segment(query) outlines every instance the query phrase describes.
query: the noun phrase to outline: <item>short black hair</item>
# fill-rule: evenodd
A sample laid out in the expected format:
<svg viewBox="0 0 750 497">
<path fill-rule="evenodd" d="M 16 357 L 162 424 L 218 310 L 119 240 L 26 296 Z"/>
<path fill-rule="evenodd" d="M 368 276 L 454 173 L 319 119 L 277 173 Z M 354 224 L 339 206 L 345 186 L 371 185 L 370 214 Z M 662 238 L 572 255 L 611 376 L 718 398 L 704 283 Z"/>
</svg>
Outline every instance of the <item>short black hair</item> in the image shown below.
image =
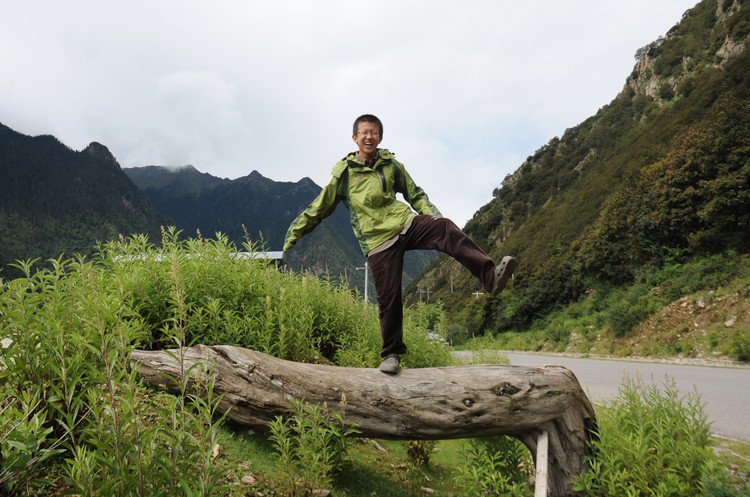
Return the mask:
<svg viewBox="0 0 750 497">
<path fill-rule="evenodd" d="M 353 135 L 356 135 L 358 131 L 358 125 L 362 122 L 367 122 L 375 124 L 379 127 L 380 135 L 383 136 L 383 127 L 382 123 L 379 118 L 374 115 L 370 114 L 363 114 L 357 118 L 354 122 L 353 127 Z"/>
</svg>

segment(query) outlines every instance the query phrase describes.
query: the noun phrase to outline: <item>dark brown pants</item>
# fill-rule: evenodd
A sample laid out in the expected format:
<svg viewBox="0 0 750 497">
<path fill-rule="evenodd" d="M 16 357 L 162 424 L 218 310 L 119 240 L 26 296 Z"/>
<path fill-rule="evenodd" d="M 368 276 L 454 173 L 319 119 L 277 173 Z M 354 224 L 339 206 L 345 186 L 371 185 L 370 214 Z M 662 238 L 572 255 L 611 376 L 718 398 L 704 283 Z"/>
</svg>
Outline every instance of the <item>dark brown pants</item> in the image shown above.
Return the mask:
<svg viewBox="0 0 750 497">
<path fill-rule="evenodd" d="M 379 308 L 379 316 L 383 346 L 381 356 L 385 357 L 390 354 L 406 354 L 407 348 L 403 341 L 402 273 L 405 252 L 409 250 L 437 250 L 448 254 L 468 269 L 481 283 L 488 292 L 492 288 L 494 263 L 481 248 L 448 218 L 419 215 L 414 218 L 410 227 L 392 246 L 385 250 L 368 257 L 368 262 L 374 280 Z"/>
</svg>

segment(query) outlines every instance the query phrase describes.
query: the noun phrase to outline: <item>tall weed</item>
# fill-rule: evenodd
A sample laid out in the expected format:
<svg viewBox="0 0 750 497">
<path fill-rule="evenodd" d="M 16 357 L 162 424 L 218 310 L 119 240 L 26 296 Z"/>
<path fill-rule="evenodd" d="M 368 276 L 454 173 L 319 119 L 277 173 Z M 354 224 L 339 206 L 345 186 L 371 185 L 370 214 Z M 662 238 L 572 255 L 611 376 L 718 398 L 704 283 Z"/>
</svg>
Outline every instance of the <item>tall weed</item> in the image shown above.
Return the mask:
<svg viewBox="0 0 750 497">
<path fill-rule="evenodd" d="M 7 473 L 20 453 L 26 460 L 25 467 L 32 470 L 51 452 L 59 452 L 61 446 L 70 447 L 78 444 L 78 434 L 85 424 L 90 409 L 86 395 L 88 389 L 100 383 L 99 366 L 89 346 L 90 321 L 82 310 L 88 297 L 80 283 L 86 279 L 70 278 L 75 261 L 51 261 L 51 268 L 33 272 L 30 262 L 18 265 L 27 277 L 5 282 L 0 297 L 0 324 L 7 346 L 0 349 L 0 363 L 3 367 L 0 382 L 8 398 L 18 401 L 10 413 L 20 408 L 23 421 L 8 435 L 11 443 L 4 445 L 3 459 L 0 463 L 2 471 Z M 11 484 L 11 493 L 30 483 L 18 478 L 21 474 L 16 474 L 16 478 L 6 480 L 6 484 Z M 17 436 L 26 436 L 25 442 L 11 440 Z M 19 450 L 19 454 L 12 454 L 14 447 Z"/>
<path fill-rule="evenodd" d="M 443 336 L 443 323 L 445 319 L 445 314 L 440 304 L 419 304 L 405 313 L 404 322 L 404 339 L 409 351 L 403 359 L 404 366 L 418 368 L 444 366 L 451 362 L 450 350 L 446 345 L 438 340 L 431 339 L 429 334 L 433 333 L 439 336 Z"/>
<path fill-rule="evenodd" d="M 747 362 L 750 361 L 750 332 L 747 325 L 743 326 L 739 326 L 731 335 L 730 350 L 730 355 L 734 360 Z"/>
<path fill-rule="evenodd" d="M 715 457 L 712 452 L 707 417 L 698 394 L 689 394 L 681 396 L 673 380 L 666 378 L 662 390 L 656 385 L 646 385 L 640 377 L 634 378 L 626 377 L 615 400 L 598 413 L 599 437 L 593 444 L 593 455 L 588 461 L 590 469 L 577 483 L 576 489 L 596 496 L 673 496 L 688 497 L 701 495 L 701 482 Z"/>
<path fill-rule="evenodd" d="M 521 442 L 514 438 L 506 436 L 500 436 L 476 439 L 471 439 L 469 445 L 464 454 L 466 462 L 456 467 L 455 474 L 455 479 L 465 495 L 489 495 L 505 497 L 520 497 L 533 494 L 528 485 L 530 472 L 533 467 L 530 452 Z"/>
<path fill-rule="evenodd" d="M 103 248 L 102 257 L 122 280 L 123 299 L 143 322 L 145 334 L 142 346 L 149 348 L 164 348 L 170 341 L 164 332 L 166 323 L 173 319 L 175 302 L 170 296 L 175 270 L 180 274 L 185 310 L 182 323 L 185 329 L 185 343 L 222 344 L 241 346 L 283 358 L 303 362 L 331 362 L 345 344 L 355 340 L 364 326 L 377 326 L 368 310 L 338 282 L 305 274 L 292 274 L 266 261 L 237 258 L 234 249 L 223 236 L 215 240 L 202 239 L 178 240 L 179 231 L 167 230 L 160 249 L 151 248 L 144 239 L 121 240 Z"/>
<path fill-rule="evenodd" d="M 292 401 L 291 415 L 285 419 L 279 415 L 270 425 L 271 432 L 270 438 L 277 452 L 283 471 L 281 484 L 285 495 L 308 495 L 315 490 L 328 489 L 332 486 L 335 474 L 341 469 L 342 460 L 346 453 L 346 437 L 358 432 L 355 426 L 345 422 L 343 413 L 329 411 L 327 405 L 312 404 L 302 399 Z M 344 397 L 342 403 L 344 411 L 346 401 Z"/>
<path fill-rule="evenodd" d="M 330 362 L 360 367 L 378 364 L 380 340 L 376 308 L 363 302 L 338 283 L 306 274 L 293 274 L 263 261 L 236 258 L 236 250 L 225 238 L 180 240 L 178 231 L 166 230 L 158 249 L 140 235 L 99 246 L 95 258 L 48 261 L 44 269 L 36 270 L 32 261 L 17 264 L 22 278 L 0 281 L 0 331 L 4 346 L 0 348 L 0 428 L 0 494 L 45 494 L 45 480 L 38 478 L 54 463 L 58 480 L 78 495 L 225 495 L 222 463 L 214 458 L 218 430 L 222 422 L 215 411 L 219 398 L 214 394 L 210 370 L 184 368 L 184 348 L 196 343 L 237 345 L 303 362 Z M 130 368 L 129 355 L 134 348 L 176 348 L 173 358 L 182 366 L 182 390 L 178 396 L 157 394 L 143 387 L 137 372 Z M 445 346 L 430 344 L 422 315 L 407 330 L 411 367 L 447 364 Z"/>
<path fill-rule="evenodd" d="M 37 467 L 50 457 L 60 452 L 55 445 L 48 445 L 48 439 L 52 429 L 46 425 L 46 412 L 37 410 L 40 402 L 36 395 L 25 392 L 22 397 L 8 396 L 8 392 L 0 390 L 2 396 L 0 402 L 0 495 L 3 489 L 25 488 L 28 494 L 29 485 L 38 477 Z"/>
</svg>

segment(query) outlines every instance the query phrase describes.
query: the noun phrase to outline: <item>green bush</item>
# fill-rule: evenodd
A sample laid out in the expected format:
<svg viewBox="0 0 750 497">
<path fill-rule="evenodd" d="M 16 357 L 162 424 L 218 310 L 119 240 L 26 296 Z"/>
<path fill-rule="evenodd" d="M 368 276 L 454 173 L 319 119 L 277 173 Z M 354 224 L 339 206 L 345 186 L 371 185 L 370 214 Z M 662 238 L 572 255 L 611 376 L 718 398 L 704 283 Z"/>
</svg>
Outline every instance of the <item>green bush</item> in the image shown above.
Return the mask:
<svg viewBox="0 0 750 497">
<path fill-rule="evenodd" d="M 11 343 L 0 351 L 0 361 L 6 368 L 0 376 L 0 384 L 7 398 L 22 399 L 19 405 L 2 411 L 0 439 L 5 441 L 0 469 L 8 495 L 36 492 L 43 495 L 46 482 L 39 477 L 49 454 L 62 454 L 53 460 L 68 486 L 80 495 L 129 495 L 154 496 L 174 494 L 178 488 L 194 493 L 220 495 L 225 493 L 219 481 L 222 472 L 210 457 L 221 418 L 214 417 L 216 402 L 210 383 L 190 394 L 186 389 L 189 373 L 184 381 L 181 396 L 173 397 L 157 410 L 151 409 L 135 372 L 129 369 L 130 352 L 142 337 L 143 322 L 123 298 L 122 273 L 113 272 L 103 261 L 51 261 L 51 268 L 33 272 L 30 264 L 18 265 L 27 277 L 2 283 L 0 327 Z M 169 343 L 181 350 L 185 343 L 185 289 L 176 276 L 164 299 L 173 312 L 161 329 Z M 21 423 L 6 421 L 18 409 L 22 410 Z"/>
<path fill-rule="evenodd" d="M 746 330 L 737 330 L 733 335 L 731 342 L 731 350 L 730 355 L 734 360 L 747 362 L 750 361 L 750 333 Z"/>
<path fill-rule="evenodd" d="M 284 495 L 308 495 L 316 489 L 327 489 L 332 486 L 335 475 L 341 468 L 341 464 L 346 452 L 346 437 L 359 432 L 354 425 L 347 425 L 343 414 L 329 411 L 327 405 L 311 404 L 303 400 L 291 400 L 293 407 L 290 411 L 291 415 L 285 419 L 279 415 L 270 425 L 271 432 L 270 438 L 277 452 L 283 471 L 281 484 Z M 343 398 L 342 405 L 347 401 Z"/>
<path fill-rule="evenodd" d="M 625 337 L 633 328 L 635 328 L 646 315 L 641 307 L 632 304 L 628 302 L 623 302 L 612 307 L 608 313 L 608 320 L 614 336 L 617 338 Z"/>
<path fill-rule="evenodd" d="M 521 442 L 514 438 L 505 436 L 471 439 L 468 449 L 464 453 L 467 462 L 456 467 L 455 479 L 462 490 L 462 495 L 488 495 L 506 497 L 520 497 L 533 494 L 528 486 L 529 475 L 533 465 L 529 451 Z"/>
<path fill-rule="evenodd" d="M 544 329 L 544 337 L 555 344 L 560 348 L 565 348 L 568 344 L 570 339 L 571 329 L 570 323 L 563 319 L 551 319 L 550 321 Z"/>
<path fill-rule="evenodd" d="M 212 384 L 196 380 L 188 391 L 187 378 L 204 375 L 198 368 L 187 372 L 179 396 L 157 394 L 144 388 L 136 371 L 130 370 L 129 357 L 133 348 L 169 348 L 180 362 L 185 348 L 196 343 L 238 345 L 292 360 L 369 367 L 377 366 L 381 345 L 376 308 L 361 301 L 342 285 L 306 274 L 294 274 L 263 261 L 236 258 L 236 250 L 225 238 L 180 240 L 175 230 L 168 230 L 159 249 L 152 246 L 143 235 L 98 246 L 96 257 L 89 261 L 82 258 L 50 261 L 38 270 L 31 261 L 17 265 L 21 278 L 0 281 L 0 328 L 4 341 L 0 351 L 0 495 L 46 494 L 43 477 L 54 463 L 54 472 L 75 493 L 88 496 L 131 495 L 226 494 L 221 463 L 212 456 L 222 419 L 215 412 L 217 403 Z M 407 316 L 408 367 L 449 364 L 447 347 L 431 343 L 426 333 L 441 320 L 441 311 L 427 308 Z"/>
<path fill-rule="evenodd" d="M 451 362 L 450 349 L 443 343 L 430 337 L 429 333 L 436 333 L 442 337 L 444 314 L 441 306 L 436 304 L 419 304 L 406 312 L 404 319 L 404 338 L 408 348 L 408 354 L 403 357 L 404 366 L 415 368 L 443 366 Z"/>
<path fill-rule="evenodd" d="M 163 329 L 173 320 L 174 306 L 169 297 L 171 290 L 177 281 L 184 289 L 186 343 L 225 344 L 241 346 L 283 358 L 303 362 L 333 361 L 347 334 L 362 332 L 361 328 L 376 325 L 371 319 L 363 319 L 363 306 L 339 283 L 305 274 L 288 273 L 265 262 L 233 257 L 234 249 L 226 238 L 178 240 L 178 233 L 170 231 L 165 234 L 163 247 L 157 250 L 150 248 L 143 237 L 108 246 L 104 252 L 104 259 L 118 279 L 123 300 L 144 323 L 144 347 L 162 348 L 169 343 Z"/>
<path fill-rule="evenodd" d="M 747 483 L 747 476 L 736 471 L 736 465 L 730 473 L 715 462 L 711 462 L 702 482 L 703 491 L 702 495 L 706 497 L 750 497 L 750 487 Z"/>
<path fill-rule="evenodd" d="M 40 403 L 36 393 L 32 396 L 25 392 L 23 396 L 19 398 L 9 395 L 9 391 L 0 391 L 2 395 L 0 402 L 0 495 L 3 488 L 9 489 L 25 485 L 28 492 L 28 484 L 35 480 L 36 467 L 46 459 L 61 451 L 50 446 L 48 438 L 53 429 L 46 425 L 46 413 L 37 409 Z"/>
<path fill-rule="evenodd" d="M 620 300 L 614 302 L 606 313 L 607 317 L 607 321 L 611 328 L 614 336 L 618 338 L 624 337 L 646 317 L 651 313 L 647 296 L 648 292 L 648 286 L 644 284 L 638 284 L 630 287 Z"/>
<path fill-rule="evenodd" d="M 673 380 L 666 379 L 661 390 L 657 385 L 647 385 L 639 378 L 626 377 L 615 400 L 598 412 L 598 439 L 592 443 L 593 455 L 588 458 L 590 470 L 576 483 L 576 489 L 590 495 L 619 497 L 624 496 L 673 496 L 688 497 L 701 495 L 701 482 L 708 473 L 715 458 L 712 451 L 707 417 L 698 394 L 680 395 Z"/>
</svg>

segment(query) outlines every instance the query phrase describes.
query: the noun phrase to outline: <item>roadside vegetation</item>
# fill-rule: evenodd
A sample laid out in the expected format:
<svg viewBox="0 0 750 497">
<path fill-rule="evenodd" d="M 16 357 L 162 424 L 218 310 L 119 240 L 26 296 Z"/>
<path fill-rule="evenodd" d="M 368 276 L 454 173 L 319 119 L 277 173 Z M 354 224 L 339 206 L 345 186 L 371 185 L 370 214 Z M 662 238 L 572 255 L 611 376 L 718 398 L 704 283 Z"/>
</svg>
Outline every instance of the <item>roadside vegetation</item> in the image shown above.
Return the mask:
<svg viewBox="0 0 750 497">
<path fill-rule="evenodd" d="M 554 352 L 625 357 L 670 358 L 692 359 L 698 362 L 750 363 L 750 255 L 728 252 L 678 263 L 674 258 L 661 269 L 641 275 L 635 282 L 619 285 L 605 284 L 591 289 L 574 302 L 534 321 L 527 330 L 493 334 L 488 331 L 483 337 L 468 339 L 466 328 L 457 323 L 450 326 L 448 334 L 454 345 L 475 348 Z"/>
<path fill-rule="evenodd" d="M 176 396 L 145 386 L 127 360 L 133 348 L 174 349 L 174 360 L 181 361 L 181 348 L 195 344 L 234 344 L 296 361 L 363 367 L 378 366 L 380 342 L 376 309 L 340 283 L 286 271 L 263 261 L 234 258 L 235 248 L 223 238 L 183 240 L 175 231 L 166 231 L 159 249 L 140 236 L 100 246 L 96 257 L 52 261 L 49 269 L 35 270 L 32 262 L 17 265 L 26 277 L 1 281 L 0 313 L 0 496 L 78 495 L 83 496 L 272 496 L 533 495 L 533 465 L 526 448 L 512 438 L 422 442 L 393 442 L 348 437 L 358 430 L 342 414 L 297 398 L 287 418 L 279 418 L 267 433 L 254 432 L 216 414 L 217 397 L 210 382 L 188 390 L 186 381 Z M 700 398 L 668 387 L 663 394 L 635 380 L 624 383 L 618 400 L 598 408 L 600 440 L 590 471 L 578 484 L 589 495 L 749 496 L 747 446 L 711 438 Z M 422 304 L 407 311 L 407 342 L 410 349 L 403 366 L 413 368 L 456 364 L 450 350 L 439 337 L 449 332 L 441 306 Z M 505 361 L 500 352 L 489 350 L 474 357 L 479 362 Z M 731 286 L 737 278 L 727 278 L 716 284 L 716 294 Z"/>
</svg>

